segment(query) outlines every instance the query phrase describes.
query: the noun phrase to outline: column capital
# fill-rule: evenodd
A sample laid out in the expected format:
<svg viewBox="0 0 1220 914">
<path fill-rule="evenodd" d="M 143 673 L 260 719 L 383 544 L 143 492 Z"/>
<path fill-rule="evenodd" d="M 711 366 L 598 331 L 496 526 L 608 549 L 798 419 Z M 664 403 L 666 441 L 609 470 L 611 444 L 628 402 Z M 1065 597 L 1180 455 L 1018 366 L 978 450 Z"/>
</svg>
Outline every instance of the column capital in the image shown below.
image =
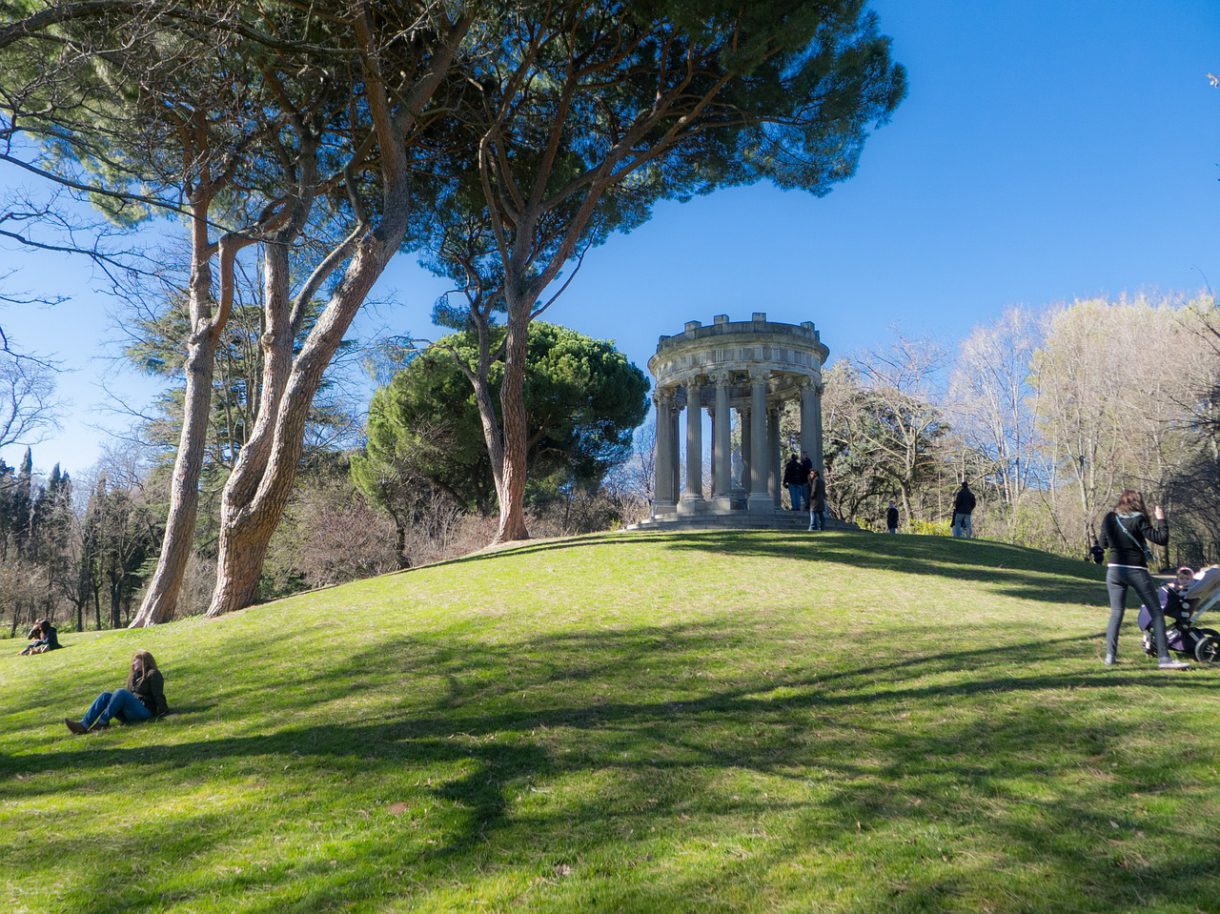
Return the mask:
<svg viewBox="0 0 1220 914">
<path fill-rule="evenodd" d="M 711 374 L 711 379 L 717 387 L 727 386 L 730 382 L 732 376 L 730 371 L 725 370 L 720 370 Z"/>
<path fill-rule="evenodd" d="M 771 369 L 759 366 L 751 366 L 748 370 L 748 374 L 751 381 L 755 383 L 760 381 L 765 382 L 770 379 Z"/>
</svg>

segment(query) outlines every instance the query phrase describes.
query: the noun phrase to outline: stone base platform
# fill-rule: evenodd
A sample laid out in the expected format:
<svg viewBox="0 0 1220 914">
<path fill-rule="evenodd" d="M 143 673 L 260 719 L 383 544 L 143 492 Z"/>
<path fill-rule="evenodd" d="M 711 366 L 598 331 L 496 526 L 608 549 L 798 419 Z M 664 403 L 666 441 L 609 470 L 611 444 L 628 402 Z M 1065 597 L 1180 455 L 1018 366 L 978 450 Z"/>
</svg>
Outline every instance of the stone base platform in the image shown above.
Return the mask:
<svg viewBox="0 0 1220 914">
<path fill-rule="evenodd" d="M 808 531 L 809 513 L 777 509 L 772 513 L 754 513 L 743 511 L 736 511 L 730 514 L 718 514 L 706 513 L 686 515 L 674 514 L 663 514 L 626 527 L 628 531 L 639 530 L 709 530 L 720 529 L 743 530 L 758 529 Z M 826 530 L 859 530 L 858 525 L 827 517 Z"/>
</svg>

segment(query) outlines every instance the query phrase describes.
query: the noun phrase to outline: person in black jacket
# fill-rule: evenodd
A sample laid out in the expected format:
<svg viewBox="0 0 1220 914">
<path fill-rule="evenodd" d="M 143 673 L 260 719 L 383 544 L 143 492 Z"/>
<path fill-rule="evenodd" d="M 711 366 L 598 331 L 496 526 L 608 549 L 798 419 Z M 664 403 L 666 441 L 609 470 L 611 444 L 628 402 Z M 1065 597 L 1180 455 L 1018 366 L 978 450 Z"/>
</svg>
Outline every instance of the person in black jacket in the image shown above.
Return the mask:
<svg viewBox="0 0 1220 914">
<path fill-rule="evenodd" d="M 79 722 L 67 717 L 65 724 L 72 733 L 81 734 L 107 727 L 111 719 L 116 719 L 125 724 L 139 723 L 169 713 L 163 689 L 163 678 L 151 653 L 138 649 L 133 656 L 126 688 L 121 688 L 111 692 L 101 692 Z"/>
<path fill-rule="evenodd" d="M 972 512 L 976 505 L 976 498 L 969 488 L 968 481 L 963 480 L 955 498 L 952 528 L 952 536 L 972 538 Z"/>
<path fill-rule="evenodd" d="M 1155 507 L 1156 525 L 1151 524 L 1142 494 L 1132 489 L 1124 489 L 1114 510 L 1106 515 L 1101 524 L 1099 543 L 1108 550 L 1106 580 L 1111 611 L 1108 627 L 1104 663 L 1111 667 L 1117 660 L 1118 634 L 1124 615 L 1127 590 L 1131 587 L 1150 612 L 1157 653 L 1159 668 L 1171 670 L 1189 669 L 1189 664 L 1171 659 L 1168 650 L 1163 612 L 1147 564 L 1152 555 L 1147 542 L 1164 545 L 1168 542 L 1168 528 L 1165 516 L 1159 505 Z"/>
<path fill-rule="evenodd" d="M 887 533 L 892 534 L 897 534 L 899 518 L 899 512 L 895 502 L 891 500 L 886 513 L 886 521 Z"/>
<path fill-rule="evenodd" d="M 48 619 L 42 619 L 37 621 L 26 637 L 33 642 L 21 651 L 21 655 L 28 655 L 41 653 L 61 648 L 57 635 L 57 630 Z"/>
<path fill-rule="evenodd" d="M 783 483 L 789 492 L 790 500 L 790 511 L 801 511 L 804 503 L 807 486 L 807 474 L 797 457 L 796 453 L 792 453 L 785 466 L 783 477 Z"/>
</svg>

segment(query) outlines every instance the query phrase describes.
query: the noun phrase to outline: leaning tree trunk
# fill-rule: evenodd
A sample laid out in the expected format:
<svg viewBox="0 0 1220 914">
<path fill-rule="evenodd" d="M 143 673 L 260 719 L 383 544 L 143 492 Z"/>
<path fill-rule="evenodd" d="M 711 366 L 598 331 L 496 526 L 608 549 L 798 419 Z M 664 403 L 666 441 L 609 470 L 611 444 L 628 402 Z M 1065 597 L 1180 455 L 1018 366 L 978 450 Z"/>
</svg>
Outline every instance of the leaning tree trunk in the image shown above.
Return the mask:
<svg viewBox="0 0 1220 914">
<path fill-rule="evenodd" d="M 130 627 L 154 625 L 172 617 L 192 547 L 199 497 L 199 483 L 206 446 L 211 402 L 215 343 L 211 333 L 203 332 L 192 338 L 186 366 L 186 394 L 184 420 L 171 484 L 169 513 L 157 568 L 141 606 Z"/>
<path fill-rule="evenodd" d="M 504 373 L 501 388 L 501 408 L 503 439 L 503 469 L 499 495 L 500 506 L 499 527 L 494 541 L 498 543 L 527 539 L 529 535 L 524 517 L 524 501 L 528 429 L 524 398 L 524 387 L 527 353 L 529 308 L 510 304 Z"/>
<path fill-rule="evenodd" d="M 216 352 L 221 334 L 229 316 L 233 294 L 235 255 L 249 241 L 230 234 L 219 242 L 221 281 L 220 303 L 214 316 L 211 307 L 212 285 L 207 219 L 210 200 L 205 196 L 195 202 L 192 232 L 192 271 L 190 287 L 191 334 L 185 368 L 186 384 L 183 423 L 170 491 L 170 507 L 157 567 L 138 612 L 129 627 L 143 627 L 160 623 L 173 616 L 191 552 L 199 500 L 199 482 L 206 450 Z"/>
<path fill-rule="evenodd" d="M 258 423 L 222 494 L 218 563 L 216 584 L 207 616 L 215 617 L 250 605 L 255 599 L 267 548 L 288 503 L 303 446 L 304 432 L 308 414 L 324 372 L 355 315 L 405 233 L 406 219 L 386 236 L 367 235 L 349 265 L 346 274 L 285 377 L 283 362 L 268 362 Z M 276 332 L 269 326 L 266 336 L 277 338 Z M 287 340 L 291 344 L 292 326 L 287 327 Z"/>
</svg>

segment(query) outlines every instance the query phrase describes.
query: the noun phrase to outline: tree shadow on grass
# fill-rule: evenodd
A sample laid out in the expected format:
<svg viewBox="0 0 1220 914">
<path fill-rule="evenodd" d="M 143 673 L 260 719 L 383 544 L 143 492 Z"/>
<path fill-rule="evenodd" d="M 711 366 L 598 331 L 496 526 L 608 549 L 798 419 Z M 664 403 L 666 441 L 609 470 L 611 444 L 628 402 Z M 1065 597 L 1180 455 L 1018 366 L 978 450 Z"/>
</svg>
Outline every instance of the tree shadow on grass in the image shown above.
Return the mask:
<svg viewBox="0 0 1220 914">
<path fill-rule="evenodd" d="M 348 657 L 299 686 L 302 720 L 272 721 L 267 732 L 134 745 L 81 740 L 55 743 L 43 751 L 1 760 L 5 804 L 28 804 L 58 788 L 45 772 L 74 772 L 87 782 L 123 769 L 158 797 L 173 797 L 176 783 L 222 794 L 254 778 L 275 798 L 277 820 L 302 823 L 293 855 L 257 865 L 241 858 L 243 844 L 258 845 L 266 820 L 178 811 L 148 818 L 131 835 L 105 835 L 106 855 L 170 873 L 185 853 L 208 861 L 199 876 L 133 880 L 127 866 L 100 873 L 79 834 L 54 829 L 35 845 L 0 843 L 16 870 L 53 880 L 56 867 L 71 869 L 71 898 L 93 899 L 82 911 L 134 910 L 219 895 L 258 911 L 376 908 L 397 898 L 423 903 L 440 891 L 461 907 L 552 909 L 722 911 L 773 907 L 768 898 L 851 898 L 856 911 L 980 910 L 989 897 L 995 910 L 1130 908 L 1147 898 L 1179 909 L 1218 894 L 1215 853 L 1208 841 L 1183 839 L 1174 815 L 1153 815 L 1132 797 L 1178 795 L 1183 804 L 1216 804 L 1203 784 L 1172 784 L 1167 776 L 1180 748 L 1159 705 L 1214 690 L 1213 676 L 1168 677 L 1133 667 L 1110 674 L 1079 666 L 1081 635 L 944 650 L 915 628 L 884 633 L 910 642 L 918 653 L 892 662 L 859 662 L 871 645 L 768 672 L 785 658 L 770 625 L 734 617 L 680 626 L 550 634 L 504 645 L 443 636 L 403 638 Z M 311 719 L 308 714 L 361 689 L 384 698 L 410 683 L 422 697 L 399 708 L 381 704 L 373 720 Z M 495 877 L 527 872 L 528 900 L 502 894 Z M 1147 715 L 1110 714 L 1119 701 L 1146 703 Z M 146 732 L 151 740 L 173 732 L 173 718 Z M 219 720 L 226 712 L 219 703 L 199 716 Z M 715 666 L 726 653 L 750 662 Z"/>
</svg>

